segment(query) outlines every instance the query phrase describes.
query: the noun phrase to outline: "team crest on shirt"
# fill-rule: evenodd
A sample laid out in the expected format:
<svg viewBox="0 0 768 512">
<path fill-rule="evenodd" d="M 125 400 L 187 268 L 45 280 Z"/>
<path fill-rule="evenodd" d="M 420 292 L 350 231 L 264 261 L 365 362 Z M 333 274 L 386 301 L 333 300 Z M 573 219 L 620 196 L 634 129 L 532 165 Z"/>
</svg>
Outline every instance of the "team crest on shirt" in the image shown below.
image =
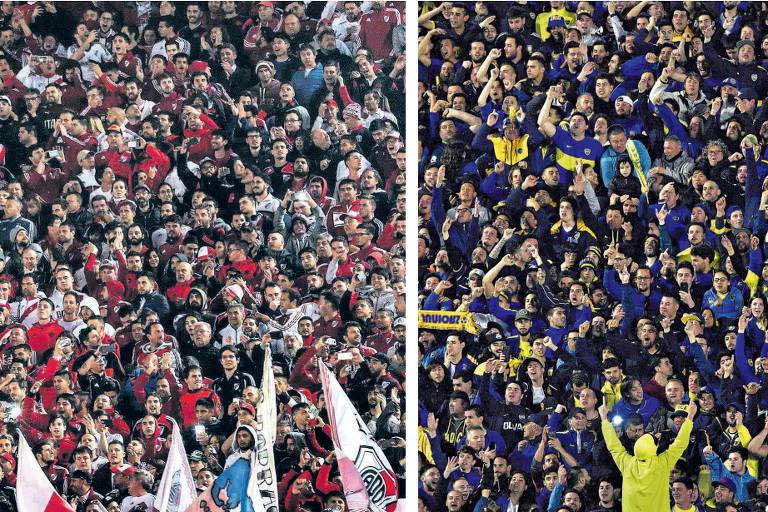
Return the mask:
<svg viewBox="0 0 768 512">
<path fill-rule="evenodd" d="M 585 156 L 589 156 L 591 152 L 591 149 L 587 148 L 584 149 L 584 154 Z"/>
<path fill-rule="evenodd" d="M 759 76 L 755 73 L 754 72 L 751 76 L 751 79 L 753 82 L 757 81 L 758 77 Z"/>
<path fill-rule="evenodd" d="M 385 23 L 389 21 L 389 18 L 386 14 L 383 18 L 383 19 Z"/>
</svg>

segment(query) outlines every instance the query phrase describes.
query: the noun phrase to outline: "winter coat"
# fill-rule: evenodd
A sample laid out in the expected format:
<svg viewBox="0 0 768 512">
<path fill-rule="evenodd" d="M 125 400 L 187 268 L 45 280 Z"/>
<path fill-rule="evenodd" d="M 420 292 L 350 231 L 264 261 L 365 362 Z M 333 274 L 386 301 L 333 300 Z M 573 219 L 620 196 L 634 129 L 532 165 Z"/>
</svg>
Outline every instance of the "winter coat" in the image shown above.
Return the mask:
<svg viewBox="0 0 768 512">
<path fill-rule="evenodd" d="M 611 422 L 604 420 L 601 425 L 603 435 L 607 446 L 623 477 L 622 490 L 622 512 L 638 512 L 661 511 L 669 508 L 669 474 L 688 445 L 693 423 L 687 418 L 674 441 L 665 452 L 656 455 L 657 447 L 652 435 L 646 433 L 636 441 L 634 447 L 634 456 L 630 455 L 619 440 Z"/>
</svg>

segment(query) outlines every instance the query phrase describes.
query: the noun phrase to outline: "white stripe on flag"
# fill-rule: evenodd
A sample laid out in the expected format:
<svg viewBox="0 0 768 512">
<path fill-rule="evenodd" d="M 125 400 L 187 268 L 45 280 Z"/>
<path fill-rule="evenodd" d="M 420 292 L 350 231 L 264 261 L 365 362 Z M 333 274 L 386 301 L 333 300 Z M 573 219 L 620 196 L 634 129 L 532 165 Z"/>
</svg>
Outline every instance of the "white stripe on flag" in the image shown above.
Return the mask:
<svg viewBox="0 0 768 512">
<path fill-rule="evenodd" d="M 74 512 L 73 508 L 59 495 L 40 466 L 21 432 L 19 432 L 17 487 L 16 503 L 19 511 L 28 512 Z"/>
</svg>

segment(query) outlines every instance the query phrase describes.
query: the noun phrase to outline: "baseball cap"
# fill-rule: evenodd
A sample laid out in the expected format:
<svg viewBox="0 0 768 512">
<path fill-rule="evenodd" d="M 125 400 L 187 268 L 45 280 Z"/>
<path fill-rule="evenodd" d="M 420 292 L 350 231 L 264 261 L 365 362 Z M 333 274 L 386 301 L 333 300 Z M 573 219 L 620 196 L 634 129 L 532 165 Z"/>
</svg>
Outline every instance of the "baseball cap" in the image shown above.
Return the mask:
<svg viewBox="0 0 768 512">
<path fill-rule="evenodd" d="M 577 414 L 587 415 L 586 414 L 586 412 L 584 408 L 579 407 L 575 407 L 569 412 L 568 417 L 568 418 L 572 418 Z"/>
<path fill-rule="evenodd" d="M 0 95 L 0 101 L 4 101 L 10 104 L 12 104 L 11 100 L 10 99 L 7 95 Z"/>
<path fill-rule="evenodd" d="M 122 129 L 119 125 L 115 124 L 110 124 L 112 125 L 109 125 L 106 131 L 107 133 L 112 132 L 122 133 Z"/>
<path fill-rule="evenodd" d="M 489 345 L 490 344 L 496 343 L 499 342 L 505 342 L 504 338 L 498 333 L 492 333 L 488 335 L 486 335 L 486 339 Z"/>
<path fill-rule="evenodd" d="M 531 318 L 530 313 L 525 309 L 521 309 L 516 312 L 515 317 L 515 321 L 522 320 L 529 320 L 530 322 Z"/>
<path fill-rule="evenodd" d="M 397 131 L 393 131 L 389 133 L 386 138 L 392 138 L 401 139 L 401 134 Z"/>
<path fill-rule="evenodd" d="M 203 461 L 204 457 L 203 452 L 199 450 L 195 450 L 189 455 L 188 459 L 191 461 Z"/>
<path fill-rule="evenodd" d="M 371 359 L 376 360 L 382 364 L 389 364 L 389 359 L 386 355 L 386 354 L 379 352 L 378 352 L 374 354 L 368 359 Z"/>
<path fill-rule="evenodd" d="M 730 86 L 735 88 L 739 87 L 737 82 L 734 78 L 730 77 L 723 79 L 720 85 L 720 87 L 726 86 Z"/>
<path fill-rule="evenodd" d="M 618 96 L 615 101 L 620 101 L 628 103 L 633 104 L 633 100 L 627 95 L 620 95 L 622 96 Z"/>
<path fill-rule="evenodd" d="M 406 325 L 406 319 L 403 317 L 399 317 L 394 321 L 393 326 L 393 328 L 396 328 L 401 326 L 405 327 Z"/>
<path fill-rule="evenodd" d="M 752 88 L 743 88 L 739 90 L 739 92 L 738 96 L 740 99 L 751 100 L 755 100 L 757 99 L 757 95 L 756 91 Z"/>
<path fill-rule="evenodd" d="M 590 18 L 590 19 L 593 17 L 591 12 L 587 10 L 579 10 L 577 13 L 577 18 L 579 18 L 582 16 L 586 16 Z"/>
<path fill-rule="evenodd" d="M 249 403 L 241 400 L 237 408 L 239 410 L 247 410 L 252 416 L 256 416 L 256 412 L 255 409 L 252 404 Z"/>
<path fill-rule="evenodd" d="M 745 410 L 744 405 L 737 402 L 730 402 L 726 407 L 726 411 L 731 408 L 735 409 L 743 414 L 744 414 Z"/>
<path fill-rule="evenodd" d="M 722 486 L 728 488 L 731 492 L 735 494 L 737 491 L 736 486 L 734 482 L 726 478 L 722 478 L 718 481 L 716 481 L 712 483 L 713 488 L 718 486 Z"/>
<path fill-rule="evenodd" d="M 538 412 L 540 413 L 535 413 L 530 415 L 525 418 L 525 423 L 533 423 L 543 427 L 547 422 L 547 414 L 542 412 Z"/>
<path fill-rule="evenodd" d="M 469 277 L 472 277 L 473 275 L 477 275 L 481 278 L 485 276 L 485 272 L 481 269 L 477 268 L 473 269 L 469 272 Z"/>
<path fill-rule="evenodd" d="M 690 321 L 693 320 L 699 322 L 699 323 L 703 323 L 703 321 L 700 315 L 692 313 L 687 313 L 682 316 L 681 320 L 684 326 L 685 325 Z"/>
</svg>

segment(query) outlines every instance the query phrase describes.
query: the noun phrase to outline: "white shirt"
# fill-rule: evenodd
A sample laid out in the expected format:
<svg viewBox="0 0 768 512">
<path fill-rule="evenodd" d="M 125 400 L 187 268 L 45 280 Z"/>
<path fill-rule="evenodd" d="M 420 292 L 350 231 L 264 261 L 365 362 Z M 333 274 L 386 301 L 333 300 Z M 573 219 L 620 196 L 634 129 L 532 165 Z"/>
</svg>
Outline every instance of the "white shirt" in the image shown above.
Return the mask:
<svg viewBox="0 0 768 512">
<path fill-rule="evenodd" d="M 146 494 L 140 497 L 128 496 L 122 500 L 120 511 L 123 512 L 139 512 L 152 511 L 154 507 L 155 496 L 151 494 Z"/>
</svg>

